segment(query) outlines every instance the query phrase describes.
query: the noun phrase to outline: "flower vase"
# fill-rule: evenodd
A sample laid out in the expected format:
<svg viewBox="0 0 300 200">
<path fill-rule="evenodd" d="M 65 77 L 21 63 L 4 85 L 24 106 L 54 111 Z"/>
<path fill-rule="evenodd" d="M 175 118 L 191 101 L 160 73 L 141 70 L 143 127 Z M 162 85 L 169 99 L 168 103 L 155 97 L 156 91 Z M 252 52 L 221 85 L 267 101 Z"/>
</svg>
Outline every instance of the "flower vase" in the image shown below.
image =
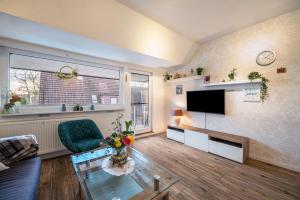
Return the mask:
<svg viewBox="0 0 300 200">
<path fill-rule="evenodd" d="M 113 166 L 122 167 L 127 163 L 128 154 L 127 149 L 127 147 L 122 147 L 124 148 L 114 148 L 110 159 L 111 159 L 112 163 Z"/>
</svg>

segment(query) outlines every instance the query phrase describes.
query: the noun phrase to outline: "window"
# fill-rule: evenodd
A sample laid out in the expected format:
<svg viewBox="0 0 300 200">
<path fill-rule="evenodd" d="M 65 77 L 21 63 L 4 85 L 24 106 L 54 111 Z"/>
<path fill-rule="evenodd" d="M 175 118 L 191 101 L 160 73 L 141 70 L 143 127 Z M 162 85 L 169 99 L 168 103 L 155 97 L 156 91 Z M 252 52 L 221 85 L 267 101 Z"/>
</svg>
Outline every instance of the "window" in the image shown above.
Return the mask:
<svg viewBox="0 0 300 200">
<path fill-rule="evenodd" d="M 149 75 L 133 73 L 131 73 L 131 84 L 130 82 L 131 88 L 131 117 L 133 121 L 135 129 L 135 130 L 139 131 L 137 133 L 147 132 L 150 131 L 150 119 L 149 114 L 150 116 L 149 101 Z"/>
<path fill-rule="evenodd" d="M 120 70 L 82 65 L 80 65 L 45 59 L 14 54 L 10 54 L 10 88 L 11 92 L 19 97 L 21 105 L 41 105 L 45 106 L 52 105 L 59 105 L 63 104 L 72 105 L 79 104 L 83 105 L 96 104 L 100 104 L 107 105 L 120 103 Z M 55 72 L 66 65 L 78 68 L 79 77 L 67 80 L 62 80 L 57 77 Z"/>
</svg>

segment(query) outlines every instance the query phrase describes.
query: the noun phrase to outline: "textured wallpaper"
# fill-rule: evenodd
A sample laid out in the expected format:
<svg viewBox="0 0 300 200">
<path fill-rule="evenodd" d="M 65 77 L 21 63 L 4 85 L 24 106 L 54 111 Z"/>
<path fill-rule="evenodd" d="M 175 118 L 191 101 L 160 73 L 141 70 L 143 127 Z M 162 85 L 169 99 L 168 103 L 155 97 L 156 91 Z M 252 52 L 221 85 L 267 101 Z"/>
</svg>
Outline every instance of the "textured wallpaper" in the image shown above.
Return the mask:
<svg viewBox="0 0 300 200">
<path fill-rule="evenodd" d="M 204 73 L 211 75 L 211 82 L 217 82 L 224 79 L 227 80 L 227 75 L 232 68 L 237 68 L 237 80 L 245 80 L 250 72 L 257 71 L 263 74 L 270 80 L 269 87 L 270 96 L 264 103 L 258 102 L 243 102 L 243 87 L 229 87 L 226 93 L 226 115 L 206 114 L 206 128 L 219 131 L 227 132 L 233 134 L 245 136 L 250 138 L 250 157 L 259 160 L 294 170 L 300 171 L 300 9 L 277 17 L 205 43 L 200 45 L 197 52 L 188 65 L 177 71 L 183 72 L 189 72 L 191 67 L 195 68 L 199 66 L 205 68 Z M 171 95 L 167 95 L 166 104 L 168 107 L 169 115 L 171 109 L 176 106 L 186 106 L 185 94 L 176 96 L 175 91 L 176 84 L 182 84 L 184 91 L 204 89 L 202 80 L 194 81 L 178 83 L 166 83 L 166 91 L 170 91 Z M 275 62 L 269 66 L 263 67 L 256 64 L 256 55 L 263 50 L 272 50 L 276 52 L 277 58 Z M 183 118 L 184 123 L 200 127 L 205 127 L 204 113 L 194 113 L 190 112 L 185 114 Z M 287 68 L 287 73 L 277 74 L 276 69 L 282 66 Z M 169 124 L 173 118 L 169 116 Z"/>
</svg>

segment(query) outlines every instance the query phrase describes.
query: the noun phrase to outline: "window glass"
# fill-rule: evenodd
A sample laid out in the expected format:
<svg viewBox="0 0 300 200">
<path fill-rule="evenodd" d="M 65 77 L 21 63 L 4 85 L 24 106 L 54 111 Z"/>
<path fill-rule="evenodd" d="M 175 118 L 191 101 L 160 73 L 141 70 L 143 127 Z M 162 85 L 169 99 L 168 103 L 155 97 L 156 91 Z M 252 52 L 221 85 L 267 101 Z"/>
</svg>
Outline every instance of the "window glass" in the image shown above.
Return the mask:
<svg viewBox="0 0 300 200">
<path fill-rule="evenodd" d="M 131 88 L 131 118 L 132 118 L 135 129 L 136 130 L 140 130 L 149 128 L 149 76 L 147 75 L 132 73 L 131 76 L 131 84 L 130 82 Z"/>
<path fill-rule="evenodd" d="M 83 105 L 88 104 L 118 104 L 120 99 L 120 88 L 119 71 L 115 70 L 109 70 L 105 69 L 103 70 L 107 76 L 105 77 L 98 77 L 96 72 L 101 72 L 101 68 L 89 67 L 87 65 L 85 72 L 82 70 L 82 75 L 79 70 L 79 76 L 68 80 L 64 80 L 57 77 L 55 72 L 51 71 L 43 71 L 36 67 L 32 70 L 27 62 L 26 68 L 21 68 L 22 60 L 17 62 L 15 61 L 18 67 L 10 67 L 10 89 L 13 95 L 16 95 L 20 101 L 21 105 L 56 105 L 65 104 L 70 105 L 79 104 Z M 38 61 L 30 57 L 31 64 L 33 62 L 37 67 Z M 90 73 L 95 69 L 95 76 L 86 75 L 88 71 Z M 43 59 L 44 65 L 47 64 L 47 60 Z M 109 74 L 109 77 L 117 77 L 117 79 L 113 78 L 107 78 Z"/>
</svg>

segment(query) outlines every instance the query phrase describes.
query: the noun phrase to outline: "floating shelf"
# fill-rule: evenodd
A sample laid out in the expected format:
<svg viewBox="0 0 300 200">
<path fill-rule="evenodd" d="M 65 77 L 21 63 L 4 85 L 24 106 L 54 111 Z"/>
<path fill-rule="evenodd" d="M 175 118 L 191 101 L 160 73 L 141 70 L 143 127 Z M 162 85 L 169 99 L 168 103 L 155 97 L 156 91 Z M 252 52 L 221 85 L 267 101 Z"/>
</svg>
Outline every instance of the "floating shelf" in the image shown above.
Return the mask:
<svg viewBox="0 0 300 200">
<path fill-rule="evenodd" d="M 169 80 L 165 82 L 169 83 L 173 83 L 182 82 L 188 81 L 197 80 L 203 79 L 203 76 L 192 76 L 188 77 L 175 79 Z"/>
<path fill-rule="evenodd" d="M 257 79 L 259 80 L 251 80 L 253 81 L 248 80 L 244 80 L 232 81 L 224 82 L 210 83 L 204 84 L 202 85 L 206 87 L 219 86 L 227 86 L 236 85 L 251 84 L 257 84 L 261 82 L 261 80 Z"/>
</svg>

